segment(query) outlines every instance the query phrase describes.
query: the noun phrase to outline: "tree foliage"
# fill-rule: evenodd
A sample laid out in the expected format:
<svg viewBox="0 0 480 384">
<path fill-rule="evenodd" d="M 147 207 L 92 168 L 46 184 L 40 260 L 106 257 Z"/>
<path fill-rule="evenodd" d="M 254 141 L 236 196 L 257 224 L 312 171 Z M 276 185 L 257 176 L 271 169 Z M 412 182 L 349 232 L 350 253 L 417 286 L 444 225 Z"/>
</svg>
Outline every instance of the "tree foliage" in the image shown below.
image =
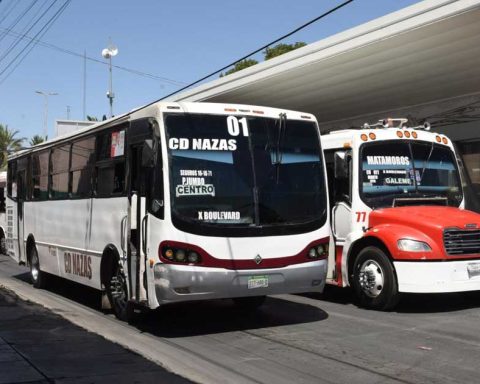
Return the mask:
<svg viewBox="0 0 480 384">
<path fill-rule="evenodd" d="M 293 44 L 285 44 L 281 43 L 271 48 L 265 48 L 267 49 L 263 52 L 265 60 L 269 60 L 270 59 L 281 55 L 307 45 L 306 44 L 305 42 L 297 42 Z"/>
<path fill-rule="evenodd" d="M 34 135 L 30 140 L 29 142 L 30 146 L 34 146 L 42 143 L 48 139 L 48 135 L 47 137 L 44 137 L 40 135 Z"/>
<path fill-rule="evenodd" d="M 222 77 L 236 72 L 244 69 L 253 65 L 258 64 L 258 61 L 253 59 L 246 59 L 236 63 L 233 68 L 225 72 L 225 74 L 220 74 L 220 77 Z"/>
<path fill-rule="evenodd" d="M 21 149 L 22 148 L 22 144 L 25 138 L 18 138 L 19 130 L 10 130 L 7 125 L 0 124 L 0 167 L 3 171 L 6 167 L 7 161 L 7 156 L 12 153 Z"/>
<path fill-rule="evenodd" d="M 307 45 L 305 42 L 297 42 L 293 44 L 286 44 L 280 43 L 275 46 L 270 48 L 266 48 L 263 52 L 265 60 L 268 60 Z M 254 59 L 246 59 L 236 63 L 233 68 L 225 72 L 220 74 L 220 77 L 222 77 L 236 72 L 259 63 Z"/>
<path fill-rule="evenodd" d="M 89 115 L 86 116 L 87 120 L 87 121 L 96 122 L 103 121 L 107 120 L 107 116 L 104 114 L 102 117 L 101 121 L 98 117 Z"/>
</svg>

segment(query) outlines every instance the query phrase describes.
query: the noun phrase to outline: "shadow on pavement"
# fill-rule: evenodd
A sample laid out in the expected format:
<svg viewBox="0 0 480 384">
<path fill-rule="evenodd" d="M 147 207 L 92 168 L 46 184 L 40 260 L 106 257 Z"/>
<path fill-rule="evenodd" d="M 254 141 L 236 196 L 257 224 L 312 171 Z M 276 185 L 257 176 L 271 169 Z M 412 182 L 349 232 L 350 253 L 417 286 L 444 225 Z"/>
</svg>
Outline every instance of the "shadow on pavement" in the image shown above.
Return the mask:
<svg viewBox="0 0 480 384">
<path fill-rule="evenodd" d="M 404 313 L 437 313 L 458 311 L 480 307 L 480 291 L 473 292 L 453 293 L 431 294 L 403 294 L 399 303 L 391 312 Z M 302 295 L 312 299 L 316 299 L 343 305 L 357 305 L 353 290 L 350 288 L 341 288 L 333 286 L 326 286 L 325 291 L 321 294 L 308 294 Z"/>
<path fill-rule="evenodd" d="M 161 337 L 182 337 L 279 326 L 312 322 L 328 319 L 328 313 L 314 306 L 297 303 L 272 297 L 268 297 L 263 305 L 255 311 L 242 310 L 235 306 L 232 300 L 214 300 L 172 304 L 166 305 L 153 311 L 149 311 L 142 315 L 135 325 L 141 331 L 151 333 Z M 101 312 L 101 295 L 99 291 L 65 279 L 49 275 L 47 290 L 51 292 Z M 13 277 L 26 282 L 30 281 L 29 273 L 23 273 Z"/>
<path fill-rule="evenodd" d="M 216 300 L 173 304 L 164 306 L 145 315 L 141 322 L 136 325 L 139 330 L 151 333 L 159 337 L 174 338 L 237 331 L 242 331 L 265 328 L 321 321 L 328 319 L 328 313 L 314 306 L 292 302 L 274 297 L 268 297 L 263 305 L 256 310 L 252 311 L 241 310 L 235 306 L 231 300 Z"/>
<path fill-rule="evenodd" d="M 47 290 L 58 295 L 59 295 L 88 307 L 101 311 L 101 293 L 97 290 L 75 282 L 52 275 L 48 275 L 48 281 Z M 26 272 L 12 277 L 22 281 L 30 283 L 30 273 Z"/>
</svg>

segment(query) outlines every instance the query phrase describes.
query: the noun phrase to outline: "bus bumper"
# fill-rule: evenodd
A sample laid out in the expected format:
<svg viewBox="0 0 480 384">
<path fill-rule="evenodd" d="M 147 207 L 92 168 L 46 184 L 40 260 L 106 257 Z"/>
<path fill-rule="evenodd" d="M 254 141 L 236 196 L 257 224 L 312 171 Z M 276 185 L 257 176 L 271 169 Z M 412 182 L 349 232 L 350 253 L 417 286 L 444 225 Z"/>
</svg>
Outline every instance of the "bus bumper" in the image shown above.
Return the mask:
<svg viewBox="0 0 480 384">
<path fill-rule="evenodd" d="M 324 288 L 327 268 L 327 260 L 318 260 L 316 261 L 293 265 L 282 268 L 246 270 L 233 270 L 216 268 L 176 265 L 172 265 L 160 263 L 156 264 L 154 268 L 155 288 L 158 304 L 185 301 L 215 299 L 293 293 L 316 292 L 322 292 Z M 255 279 L 260 280 L 265 286 L 253 287 L 251 283 Z"/>
<path fill-rule="evenodd" d="M 480 260 L 464 260 L 460 261 L 420 262 L 402 262 L 398 261 L 394 262 L 399 288 L 399 292 L 418 293 L 437 293 L 458 292 L 480 290 Z"/>
</svg>

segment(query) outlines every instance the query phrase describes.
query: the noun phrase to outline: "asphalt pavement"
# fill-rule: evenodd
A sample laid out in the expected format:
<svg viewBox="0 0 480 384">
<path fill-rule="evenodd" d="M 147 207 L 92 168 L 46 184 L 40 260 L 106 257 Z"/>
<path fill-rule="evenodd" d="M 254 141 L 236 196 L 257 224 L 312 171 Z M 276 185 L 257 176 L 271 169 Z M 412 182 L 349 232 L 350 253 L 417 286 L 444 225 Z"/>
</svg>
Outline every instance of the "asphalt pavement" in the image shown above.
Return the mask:
<svg viewBox="0 0 480 384">
<path fill-rule="evenodd" d="M 114 343 L 74 325 L 68 321 L 39 305 L 21 299 L 13 292 L 0 287 L 0 384 L 7 383 L 143 383 L 187 384 L 191 382 L 167 371 L 156 364 Z"/>
<path fill-rule="evenodd" d="M 160 366 L 196 382 L 203 383 L 271 383 L 280 384 L 303 383 L 363 383 L 444 384 L 480 382 L 478 375 L 478 362 L 480 358 L 480 294 L 406 295 L 393 312 L 370 311 L 360 308 L 354 303 L 348 290 L 329 287 L 323 295 L 281 295 L 267 298 L 264 306 L 252 313 L 241 311 L 228 300 L 188 303 L 166 306 L 150 313 L 134 326 L 127 325 L 100 310 L 98 292 L 60 279 L 47 290 L 36 290 L 26 282 L 26 268 L 17 266 L 7 258 L 0 256 L 0 283 L 12 289 L 19 297 L 39 303 L 73 323 L 115 343 L 123 352 L 119 354 L 118 364 L 98 364 L 99 359 L 92 356 L 94 363 L 82 360 L 89 351 L 101 353 L 101 348 L 89 347 L 93 335 L 83 330 L 75 331 L 88 335 L 83 349 L 62 368 L 62 362 L 49 363 L 31 360 L 41 371 L 64 375 L 85 373 L 83 377 L 106 370 L 105 375 L 115 377 L 115 368 L 135 359 L 116 344 L 135 352 Z M 60 355 L 71 352 L 69 339 L 53 326 L 37 332 L 41 335 L 48 335 L 54 345 L 57 335 Z M 27 332 L 17 343 L 28 342 L 40 357 L 50 351 L 48 343 L 40 338 L 33 342 Z M 16 313 L 8 309 L 0 311 L 0 337 L 16 346 L 11 339 L 4 337 L 4 323 L 10 322 L 4 313 Z M 24 330 L 36 320 L 31 318 L 18 322 Z M 35 356 L 27 349 L 18 351 L 28 358 Z M 150 368 L 140 368 L 139 376 L 150 372 Z M 148 381 L 140 376 L 139 383 Z"/>
</svg>

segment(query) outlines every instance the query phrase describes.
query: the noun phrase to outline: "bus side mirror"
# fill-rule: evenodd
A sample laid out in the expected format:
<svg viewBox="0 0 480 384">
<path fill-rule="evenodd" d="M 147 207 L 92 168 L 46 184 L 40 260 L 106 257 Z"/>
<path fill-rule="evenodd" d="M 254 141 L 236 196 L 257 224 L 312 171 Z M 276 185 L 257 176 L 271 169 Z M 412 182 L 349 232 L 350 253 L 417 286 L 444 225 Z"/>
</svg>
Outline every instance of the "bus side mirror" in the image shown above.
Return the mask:
<svg viewBox="0 0 480 384">
<path fill-rule="evenodd" d="M 349 170 L 347 159 L 346 151 L 337 151 L 334 155 L 334 175 L 336 179 L 344 179 L 348 178 L 348 168 Z"/>
<path fill-rule="evenodd" d="M 148 139 L 144 141 L 144 142 L 142 150 L 142 167 L 149 168 L 154 166 L 155 153 L 154 142 L 152 139 Z"/>
</svg>

